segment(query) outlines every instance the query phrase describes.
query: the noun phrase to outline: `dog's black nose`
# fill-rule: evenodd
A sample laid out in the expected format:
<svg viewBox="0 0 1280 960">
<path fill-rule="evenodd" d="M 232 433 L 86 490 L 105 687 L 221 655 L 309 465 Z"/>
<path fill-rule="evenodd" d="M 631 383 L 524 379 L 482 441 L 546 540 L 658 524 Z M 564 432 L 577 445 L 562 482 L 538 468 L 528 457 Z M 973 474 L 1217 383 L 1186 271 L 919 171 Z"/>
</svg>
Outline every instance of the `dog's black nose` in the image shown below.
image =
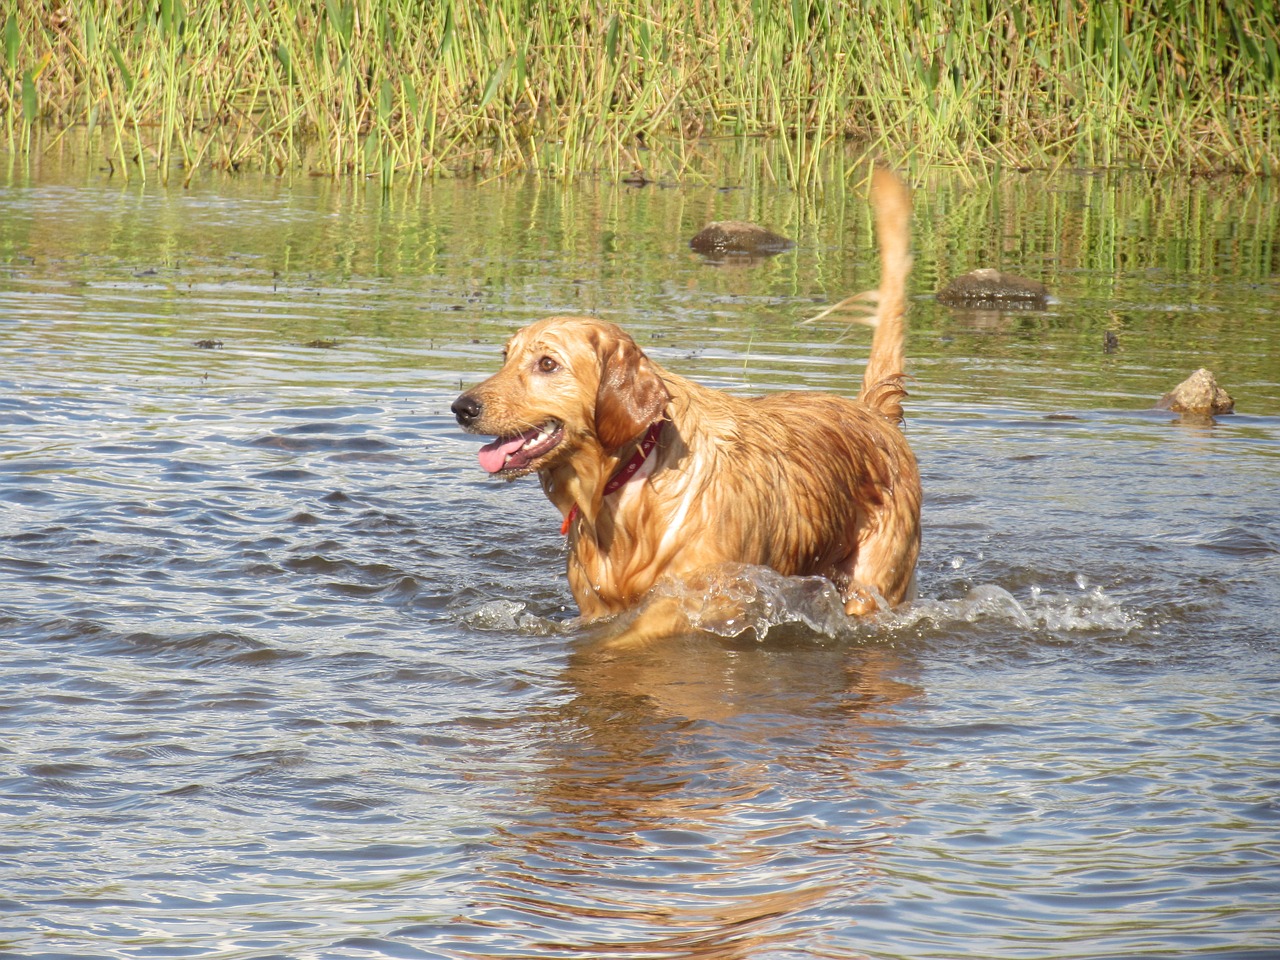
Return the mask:
<svg viewBox="0 0 1280 960">
<path fill-rule="evenodd" d="M 468 394 L 463 394 L 454 401 L 451 408 L 459 424 L 465 427 L 470 425 L 480 417 L 482 410 L 482 405 L 479 400 Z"/>
</svg>

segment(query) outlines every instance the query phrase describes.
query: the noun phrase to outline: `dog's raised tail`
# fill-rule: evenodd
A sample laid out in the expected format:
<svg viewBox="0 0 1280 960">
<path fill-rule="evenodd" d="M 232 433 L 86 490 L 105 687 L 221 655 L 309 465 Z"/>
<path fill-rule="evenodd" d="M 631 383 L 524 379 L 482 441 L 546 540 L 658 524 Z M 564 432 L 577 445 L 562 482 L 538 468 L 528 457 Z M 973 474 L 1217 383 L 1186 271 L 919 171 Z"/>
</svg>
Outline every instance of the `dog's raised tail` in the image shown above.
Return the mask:
<svg viewBox="0 0 1280 960">
<path fill-rule="evenodd" d="M 875 316 L 868 321 L 876 327 L 859 399 L 892 420 L 903 420 L 902 400 L 907 394 L 903 382 L 905 378 L 904 342 L 905 336 L 906 283 L 911 270 L 910 239 L 911 198 L 908 189 L 899 177 L 886 167 L 876 165 L 872 177 L 871 200 L 875 215 L 877 237 L 881 255 L 882 269 Z"/>
</svg>

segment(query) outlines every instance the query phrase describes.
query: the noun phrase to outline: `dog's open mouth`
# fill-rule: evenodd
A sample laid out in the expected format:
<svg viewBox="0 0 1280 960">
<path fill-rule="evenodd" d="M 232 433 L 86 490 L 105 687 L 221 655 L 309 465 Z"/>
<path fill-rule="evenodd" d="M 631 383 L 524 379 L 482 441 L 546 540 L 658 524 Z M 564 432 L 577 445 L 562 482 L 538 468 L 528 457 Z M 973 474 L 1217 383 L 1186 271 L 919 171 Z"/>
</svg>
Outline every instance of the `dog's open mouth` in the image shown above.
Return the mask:
<svg viewBox="0 0 1280 960">
<path fill-rule="evenodd" d="M 491 474 L 520 471 L 527 468 L 537 459 L 551 451 L 563 438 L 563 426 L 554 420 L 541 426 L 533 428 L 519 435 L 495 439 L 481 448 L 478 455 L 480 464 L 484 470 Z"/>
</svg>

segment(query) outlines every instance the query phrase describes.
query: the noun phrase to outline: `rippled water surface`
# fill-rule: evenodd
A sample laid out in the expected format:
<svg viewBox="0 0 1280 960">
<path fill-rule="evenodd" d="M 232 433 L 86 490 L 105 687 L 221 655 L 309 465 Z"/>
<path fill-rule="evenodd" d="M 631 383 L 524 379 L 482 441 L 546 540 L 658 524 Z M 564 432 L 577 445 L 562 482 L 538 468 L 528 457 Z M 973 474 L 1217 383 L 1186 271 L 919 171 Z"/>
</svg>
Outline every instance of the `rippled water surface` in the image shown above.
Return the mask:
<svg viewBox="0 0 1280 960">
<path fill-rule="evenodd" d="M 687 606 L 730 593 L 747 607 L 750 635 L 686 637 L 640 650 L 607 650 L 573 622 L 557 516 L 533 482 L 490 482 L 447 410 L 457 390 L 493 369 L 509 331 L 549 312 L 592 312 L 624 323 L 663 365 L 728 390 L 854 389 L 870 338 L 864 330 L 797 322 L 877 278 L 865 201 L 852 186 L 815 199 L 764 186 L 448 183 L 383 194 L 344 182 L 231 179 L 163 189 L 76 167 L 7 173 L 0 195 L 0 953 L 16 957 L 1251 958 L 1280 952 L 1277 664 L 1280 591 L 1280 221 L 1273 185 L 1029 174 L 979 186 L 948 175 L 918 176 L 909 423 L 927 489 L 919 602 L 869 623 L 844 623 L 821 584 L 739 569 L 688 587 Z M 931 298 L 940 281 L 982 265 L 1044 279 L 1055 298 L 1046 311 L 986 314 L 949 311 Z M 711 265 L 687 251 L 688 236 L 715 218 L 759 219 L 797 239 L 794 250 L 762 263 Z M 1198 422 L 1151 410 L 1159 395 L 1203 365 L 1235 396 L 1238 413 Z"/>
</svg>

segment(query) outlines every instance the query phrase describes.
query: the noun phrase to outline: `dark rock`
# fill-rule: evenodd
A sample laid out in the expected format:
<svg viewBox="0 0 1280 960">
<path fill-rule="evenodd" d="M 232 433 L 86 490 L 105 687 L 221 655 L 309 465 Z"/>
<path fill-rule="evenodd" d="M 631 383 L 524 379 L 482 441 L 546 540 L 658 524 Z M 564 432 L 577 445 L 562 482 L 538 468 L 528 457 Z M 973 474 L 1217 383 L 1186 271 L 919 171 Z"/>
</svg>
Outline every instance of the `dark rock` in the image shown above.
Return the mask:
<svg viewBox="0 0 1280 960">
<path fill-rule="evenodd" d="M 690 247 L 697 252 L 714 257 L 729 255 L 770 256 L 794 247 L 793 241 L 754 223 L 741 221 L 716 221 L 708 224 L 690 240 Z"/>
<path fill-rule="evenodd" d="M 1213 374 L 1207 368 L 1199 368 L 1184 381 L 1160 399 L 1156 405 L 1157 409 L 1189 414 L 1202 415 L 1225 414 L 1233 412 L 1234 400 L 1225 390 L 1218 385 Z"/>
<path fill-rule="evenodd" d="M 1049 294 L 1047 288 L 1039 282 L 988 268 L 982 268 L 955 278 L 937 294 L 937 300 L 945 305 L 972 308 L 1006 308 L 1039 309 L 1046 305 Z"/>
</svg>

